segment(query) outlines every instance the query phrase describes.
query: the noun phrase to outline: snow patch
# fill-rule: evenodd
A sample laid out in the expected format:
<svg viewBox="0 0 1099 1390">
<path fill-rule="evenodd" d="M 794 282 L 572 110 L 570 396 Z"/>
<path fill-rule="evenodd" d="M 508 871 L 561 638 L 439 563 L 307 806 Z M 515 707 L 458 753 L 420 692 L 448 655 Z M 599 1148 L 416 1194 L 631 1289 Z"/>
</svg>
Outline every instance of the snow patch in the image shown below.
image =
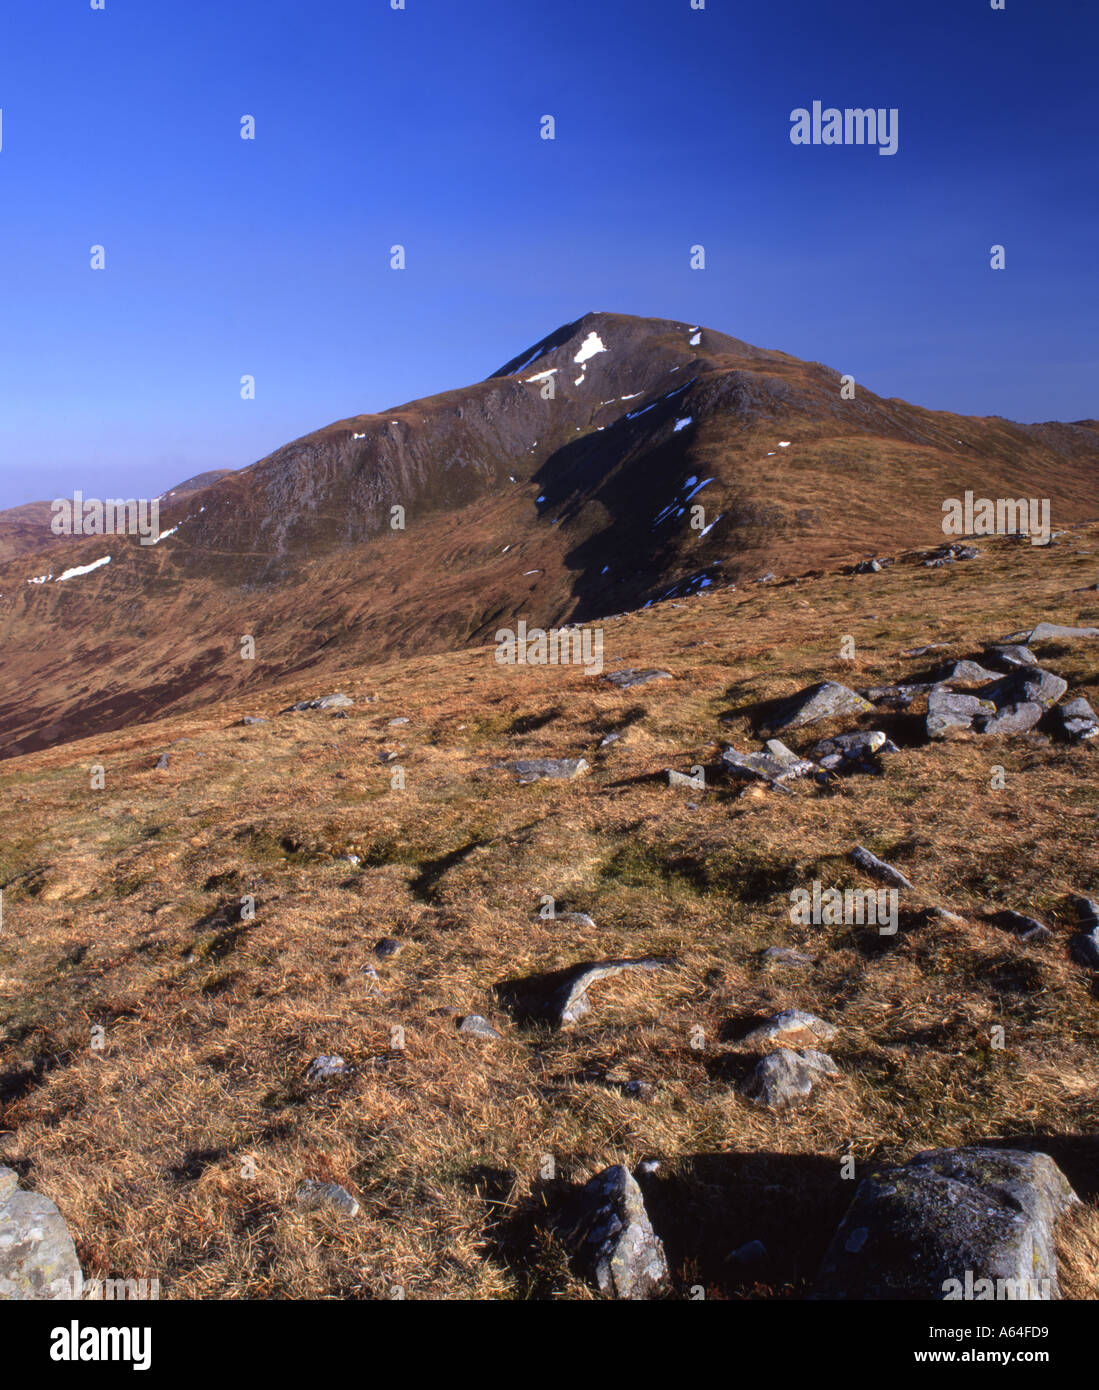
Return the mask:
<svg viewBox="0 0 1099 1390">
<path fill-rule="evenodd" d="M 678 432 L 693 423 L 693 417 L 686 417 L 676 420 L 674 427 L 673 432 Z"/>
<path fill-rule="evenodd" d="M 534 375 L 525 379 L 526 383 L 531 383 L 545 380 L 555 375 L 558 369 L 553 368 Z"/>
<path fill-rule="evenodd" d="M 111 556 L 107 555 L 88 565 L 70 568 L 58 576 L 57 582 L 59 582 L 90 573 L 104 565 L 110 563 Z"/>
<path fill-rule="evenodd" d="M 572 361 L 578 365 L 582 365 L 595 355 L 608 351 L 597 333 L 591 330 Z"/>
</svg>

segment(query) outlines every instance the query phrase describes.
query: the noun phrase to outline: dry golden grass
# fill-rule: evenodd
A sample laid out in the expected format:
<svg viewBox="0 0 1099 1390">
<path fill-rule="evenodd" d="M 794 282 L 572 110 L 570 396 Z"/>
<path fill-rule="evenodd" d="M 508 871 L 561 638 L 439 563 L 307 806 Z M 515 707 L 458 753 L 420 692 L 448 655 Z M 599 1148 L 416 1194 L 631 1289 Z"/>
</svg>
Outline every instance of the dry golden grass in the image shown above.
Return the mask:
<svg viewBox="0 0 1099 1390">
<path fill-rule="evenodd" d="M 877 777 L 742 796 L 715 776 L 704 793 L 667 788 L 664 768 L 716 767 L 723 740 L 754 749 L 754 707 L 824 677 L 870 685 L 924 670 L 903 648 L 944 640 L 957 657 L 1034 621 L 1099 622 L 1093 554 L 1099 528 L 1078 528 L 1048 551 L 985 541 L 981 560 L 936 571 L 905 564 L 867 578 L 839 574 L 682 600 L 605 624 L 607 668 L 665 666 L 675 679 L 621 692 L 575 668 L 499 668 L 489 648 L 347 671 L 335 685 L 291 687 L 13 760 L 0 769 L 8 813 L 0 840 L 4 917 L 0 943 L 0 1156 L 56 1201 L 73 1228 L 87 1277 L 158 1277 L 167 1298 L 585 1297 L 546 1220 L 569 1186 L 614 1161 L 661 1160 L 647 1195 L 680 1291 L 700 1282 L 717 1298 L 802 1295 L 854 1187 L 841 1178 L 841 1157 L 902 1159 L 936 1145 L 1008 1141 L 1052 1153 L 1086 1201 L 1065 1239 L 1066 1293 L 1095 1298 L 1099 1004 L 1090 977 L 1067 958 L 1067 892 L 1099 894 L 1094 753 L 1028 738 L 909 747 L 906 716 L 867 717 L 906 745 Z M 843 1073 L 798 1111 L 774 1116 L 749 1106 L 735 1089 L 758 1055 L 736 1042 L 752 1019 L 784 1007 L 805 1007 L 840 1026 L 830 1050 Z M 856 842 L 898 862 L 919 890 L 895 939 L 854 927 L 793 927 L 788 892 L 797 885 L 863 886 L 845 857 Z M 674 955 L 677 969 L 612 979 L 592 989 L 592 1014 L 562 1033 L 520 1026 L 500 1008 L 494 985 L 584 959 Z M 593 772 L 575 783 L 523 785 L 493 765 L 511 757 L 583 755 Z M 308 1177 L 342 1182 L 362 1203 L 356 1219 L 298 1211 L 292 1193 Z M 1095 644 L 1042 649 L 1075 693 L 1097 696 Z M 1037 914 L 1054 926 L 1052 941 L 1025 946 L 980 917 L 999 905 Z M 332 687 L 356 697 L 347 717 L 277 710 Z M 355 1069 L 347 1079 L 307 1085 L 304 1070 L 318 1053 L 340 1053 Z M 767 1244 L 770 1262 L 747 1283 L 725 1256 L 754 1237 Z M 817 957 L 810 970 L 760 966 L 763 947 L 790 945 Z M 486 1014 L 505 1036 L 489 1044 L 456 1032 L 456 1015 Z M 544 893 L 563 911 L 590 912 L 596 927 L 537 916 Z M 216 916 L 247 893 L 258 901 L 252 922 Z M 966 922 L 921 921 L 919 907 L 949 905 Z M 403 942 L 399 955 L 376 961 L 372 947 L 384 935 Z M 650 1100 L 623 1092 L 629 1078 L 654 1082 Z M 788 740 L 806 748 L 827 730 L 814 726 Z M 105 789 L 90 790 L 92 764 L 105 765 Z M 837 658 L 844 635 L 855 637 L 856 659 Z M 994 763 L 1006 768 L 1006 788 L 989 789 Z M 600 751 L 600 736 L 619 726 L 624 737 Z M 266 714 L 269 723 L 241 728 L 241 714 Z M 404 768 L 405 790 L 390 789 L 392 766 Z"/>
</svg>

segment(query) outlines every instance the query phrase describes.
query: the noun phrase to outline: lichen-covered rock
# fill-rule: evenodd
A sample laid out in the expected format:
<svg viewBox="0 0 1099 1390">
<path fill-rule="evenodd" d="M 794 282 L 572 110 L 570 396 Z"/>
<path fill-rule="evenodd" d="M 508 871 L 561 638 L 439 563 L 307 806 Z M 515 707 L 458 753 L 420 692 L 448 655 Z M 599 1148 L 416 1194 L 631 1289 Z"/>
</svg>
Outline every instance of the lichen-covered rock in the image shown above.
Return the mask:
<svg viewBox="0 0 1099 1390">
<path fill-rule="evenodd" d="M 875 1168 L 862 1180 L 822 1262 L 815 1293 L 819 1299 L 946 1299 L 972 1297 L 1032 1299 L 1059 1298 L 1054 1237 L 1057 1218 L 1077 1198 L 1064 1175 L 1047 1154 L 985 1148 L 943 1149 L 920 1154 L 905 1165 Z"/>
<path fill-rule="evenodd" d="M 9 1168 L 0 1166 L 0 1300 L 53 1300 L 73 1298 L 82 1281 L 82 1272 L 70 1232 L 56 1205 L 42 1194 L 19 1189 L 16 1172 Z"/>
<path fill-rule="evenodd" d="M 782 703 L 775 712 L 768 725 L 772 729 L 779 731 L 793 729 L 822 720 L 842 716 L 854 716 L 869 712 L 873 708 L 869 702 L 852 690 L 836 682 L 826 681 L 817 684 Z"/>
<path fill-rule="evenodd" d="M 295 703 L 280 712 L 284 713 L 311 710 L 348 707 L 354 704 L 354 700 L 341 692 L 329 695 Z"/>
<path fill-rule="evenodd" d="M 562 1232 L 580 1271 L 606 1296 L 624 1300 L 644 1300 L 656 1293 L 667 1283 L 668 1271 L 662 1241 L 655 1235 L 637 1182 L 625 1167 L 617 1164 L 594 1176 L 582 1189 L 561 1222 Z"/>
</svg>

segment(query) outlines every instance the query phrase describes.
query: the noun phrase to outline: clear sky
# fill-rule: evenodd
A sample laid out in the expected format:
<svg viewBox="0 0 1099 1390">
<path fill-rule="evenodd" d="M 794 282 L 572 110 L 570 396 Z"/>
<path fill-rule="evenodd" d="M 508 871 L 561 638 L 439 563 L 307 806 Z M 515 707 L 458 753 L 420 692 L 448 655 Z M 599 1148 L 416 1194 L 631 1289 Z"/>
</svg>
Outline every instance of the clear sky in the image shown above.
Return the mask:
<svg viewBox="0 0 1099 1390">
<path fill-rule="evenodd" d="M 931 407 L 1029 420 L 1099 417 L 1099 79 L 1099 14 L 1093 0 L 923 0 L 708 0 L 700 12 L 687 0 L 412 0 L 399 12 L 386 0 L 104 0 L 0 0 L 0 506 L 70 494 L 148 496 L 209 467 L 241 467 L 322 424 L 480 379 L 561 323 L 596 309 L 689 320 L 835 367 L 876 391 Z M 792 145 L 790 113 L 813 104 L 898 109 L 899 150 Z M 388 268 L 393 243 L 407 247 L 407 270 Z M 689 247 L 705 246 L 706 270 L 689 269 Z M 989 269 L 991 245 L 1006 247 L 1006 270 Z M 241 375 L 256 377 L 256 400 L 240 399 Z M 539 138 L 544 114 L 556 117 L 556 140 Z M 105 247 L 106 270 L 90 269 L 91 246 Z M 239 139 L 243 115 L 255 117 L 256 140 Z"/>
</svg>

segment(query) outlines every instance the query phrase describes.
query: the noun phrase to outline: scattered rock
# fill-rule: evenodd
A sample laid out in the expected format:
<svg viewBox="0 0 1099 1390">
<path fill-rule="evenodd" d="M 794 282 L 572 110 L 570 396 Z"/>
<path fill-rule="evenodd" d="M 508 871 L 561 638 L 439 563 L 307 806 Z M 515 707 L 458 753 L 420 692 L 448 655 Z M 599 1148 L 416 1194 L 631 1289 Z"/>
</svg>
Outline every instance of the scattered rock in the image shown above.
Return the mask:
<svg viewBox="0 0 1099 1390">
<path fill-rule="evenodd" d="M 699 778 L 686 774 L 681 773 L 673 769 L 666 769 L 666 774 L 669 786 L 681 787 L 696 790 L 705 790 L 705 778 Z"/>
<path fill-rule="evenodd" d="M 821 1264 L 815 1297 L 838 1299 L 943 1299 L 949 1295 L 969 1298 L 1059 1298 L 1054 1233 L 1058 1216 L 1077 1199 L 1064 1174 L 1047 1154 L 983 1148 L 937 1150 L 920 1154 L 904 1165 L 875 1169 L 862 1180 Z"/>
<path fill-rule="evenodd" d="M 949 644 L 945 643 L 933 643 L 904 650 L 901 654 L 907 657 L 921 657 L 937 650 L 945 649 Z"/>
<path fill-rule="evenodd" d="M 868 755 L 882 750 L 889 741 L 884 731 L 872 730 L 873 731 L 848 733 L 819 741 L 811 751 L 811 757 L 819 761 L 827 757 L 839 755 L 843 758 Z"/>
<path fill-rule="evenodd" d="M 804 953 L 785 947 L 771 946 L 762 951 L 762 960 L 769 962 L 798 966 L 813 966 L 816 962 L 814 958 Z"/>
<path fill-rule="evenodd" d="M 311 1082 L 326 1080 L 349 1074 L 351 1069 L 347 1062 L 340 1056 L 336 1054 L 323 1054 L 313 1059 L 307 1070 L 307 1080 Z"/>
<path fill-rule="evenodd" d="M 295 1194 L 295 1200 L 298 1206 L 310 1211 L 327 1208 L 335 1210 L 350 1217 L 357 1215 L 360 1209 L 358 1201 L 342 1186 L 333 1182 L 320 1182 L 313 1180 L 307 1180 L 300 1185 Z"/>
<path fill-rule="evenodd" d="M 842 716 L 863 714 L 871 710 L 872 706 L 866 699 L 839 683 L 826 681 L 817 684 L 782 703 L 768 724 L 770 728 L 780 731 L 797 728 L 816 721 Z"/>
<path fill-rule="evenodd" d="M 488 1040 L 498 1040 L 503 1036 L 482 1015 L 471 1014 L 461 1018 L 457 1025 L 459 1031 L 480 1038 Z"/>
<path fill-rule="evenodd" d="M 392 937 L 383 937 L 374 945 L 373 952 L 378 959 L 384 959 L 397 955 L 402 948 L 402 942 Z"/>
<path fill-rule="evenodd" d="M 1035 727 L 1043 717 L 1044 711 L 1041 705 L 1034 702 L 1023 702 L 1004 706 L 992 714 L 978 714 L 972 724 L 976 731 L 985 735 L 1003 735 L 1027 732 Z"/>
<path fill-rule="evenodd" d="M 658 669 L 627 669 L 617 672 L 608 674 L 604 677 L 606 681 L 620 689 L 628 689 L 643 685 L 655 680 L 671 679 L 671 673 Z"/>
<path fill-rule="evenodd" d="M 645 957 L 633 959 L 613 959 L 600 962 L 583 962 L 563 970 L 497 985 L 496 991 L 499 998 L 517 1017 L 535 1022 L 544 1022 L 560 1028 L 577 1021 L 591 1011 L 587 991 L 594 983 L 626 971 L 653 971 L 666 969 L 676 964 L 672 959 L 661 957 Z"/>
<path fill-rule="evenodd" d="M 789 778 L 803 776 L 814 771 L 814 763 L 795 758 L 793 762 L 778 758 L 769 753 L 742 754 L 731 748 L 722 753 L 722 765 L 730 777 L 737 781 L 761 781 L 771 784 L 780 783 Z"/>
<path fill-rule="evenodd" d="M 1059 707 L 1057 712 L 1061 722 L 1061 731 L 1071 742 L 1083 742 L 1093 740 L 1099 733 L 1099 718 L 1090 704 L 1084 697 L 1079 697 Z"/>
<path fill-rule="evenodd" d="M 1070 956 L 1080 964 L 1094 970 L 1099 970 L 1099 902 L 1080 895 L 1074 895 L 1071 900 L 1079 913 L 1078 930 L 1069 942 Z"/>
<path fill-rule="evenodd" d="M 1024 942 L 1048 939 L 1052 934 L 1048 926 L 1034 918 L 1012 910 L 1004 910 L 996 911 L 990 918 L 994 925 L 1011 932 Z"/>
<path fill-rule="evenodd" d="M 1038 665 L 1038 660 L 1036 656 L 1028 647 L 1017 644 L 997 644 L 986 649 L 987 656 L 1009 670 Z"/>
<path fill-rule="evenodd" d="M 166 770 L 169 766 L 169 756 L 167 753 L 163 753 L 160 757 L 155 766 L 155 770 Z"/>
<path fill-rule="evenodd" d="M 1001 673 L 989 670 L 975 661 L 963 660 L 953 663 L 949 663 L 941 669 L 938 680 L 962 688 L 976 688 L 998 680 Z"/>
<path fill-rule="evenodd" d="M 1040 621 L 1022 640 L 1027 644 L 1045 640 L 1070 640 L 1099 637 L 1099 628 L 1091 627 L 1071 627 L 1058 625 Z"/>
<path fill-rule="evenodd" d="M 592 1178 L 574 1199 L 559 1225 L 579 1271 L 607 1296 L 624 1300 L 643 1300 L 660 1291 L 669 1278 L 662 1241 L 655 1235 L 637 1182 L 624 1166 L 614 1165 Z"/>
<path fill-rule="evenodd" d="M 857 846 L 849 856 L 854 863 L 871 877 L 892 887 L 913 890 L 913 884 L 898 870 L 861 846 Z"/>
<path fill-rule="evenodd" d="M 0 1166 L 0 1300 L 49 1300 L 72 1299 L 83 1277 L 73 1240 L 67 1225 L 54 1203 L 42 1194 L 19 1189 L 17 1175 L 11 1168 Z"/>
<path fill-rule="evenodd" d="M 1068 689 L 1068 683 L 1062 677 L 1038 667 L 1020 667 L 987 687 L 981 692 L 984 699 L 993 701 L 997 708 L 1024 703 L 1036 703 L 1044 710 L 1052 708 Z"/>
<path fill-rule="evenodd" d="M 601 748 L 605 747 L 619 740 L 622 736 L 620 731 L 609 733 L 602 738 L 598 746 Z"/>
<path fill-rule="evenodd" d="M 817 1043 L 830 1041 L 838 1031 L 835 1026 L 810 1013 L 797 1009 L 791 1009 L 779 1013 L 752 1030 L 740 1040 L 743 1046 L 777 1041 L 788 1047 L 812 1047 Z"/>
<path fill-rule="evenodd" d="M 905 683 L 864 689 L 861 693 L 866 699 L 876 704 L 882 704 L 890 708 L 903 709 L 908 707 L 914 700 L 936 688 L 936 683 Z"/>
<path fill-rule="evenodd" d="M 388 721 L 388 727 L 395 727 L 407 725 L 411 722 L 409 717 L 397 717 Z"/>
<path fill-rule="evenodd" d="M 759 1106 L 777 1111 L 801 1103 L 809 1096 L 815 1083 L 823 1076 L 835 1076 L 840 1073 L 831 1056 L 812 1049 L 801 1051 L 782 1049 L 763 1056 L 741 1088 L 741 1093 Z"/>
<path fill-rule="evenodd" d="M 996 706 L 989 700 L 970 695 L 958 694 L 943 686 L 935 686 L 929 694 L 926 727 L 928 738 L 935 739 L 944 737 L 953 730 L 963 731 L 971 729 L 975 718 L 978 714 L 995 715 Z"/>
<path fill-rule="evenodd" d="M 244 716 L 241 722 L 245 726 L 264 724 L 268 722 L 268 720 L 262 717 Z"/>
<path fill-rule="evenodd" d="M 882 566 L 880 562 L 876 559 L 871 559 L 858 562 L 854 567 L 853 572 L 857 574 L 877 573 L 881 572 Z"/>
<path fill-rule="evenodd" d="M 506 769 L 514 772 L 524 781 L 533 781 L 545 779 L 573 780 L 581 776 L 589 770 L 590 766 L 586 759 L 560 759 L 541 758 L 518 760 L 505 764 Z"/>
<path fill-rule="evenodd" d="M 281 711 L 281 713 L 296 712 L 310 710 L 349 707 L 353 705 L 355 701 L 341 692 L 309 700 L 298 702 Z"/>
</svg>

